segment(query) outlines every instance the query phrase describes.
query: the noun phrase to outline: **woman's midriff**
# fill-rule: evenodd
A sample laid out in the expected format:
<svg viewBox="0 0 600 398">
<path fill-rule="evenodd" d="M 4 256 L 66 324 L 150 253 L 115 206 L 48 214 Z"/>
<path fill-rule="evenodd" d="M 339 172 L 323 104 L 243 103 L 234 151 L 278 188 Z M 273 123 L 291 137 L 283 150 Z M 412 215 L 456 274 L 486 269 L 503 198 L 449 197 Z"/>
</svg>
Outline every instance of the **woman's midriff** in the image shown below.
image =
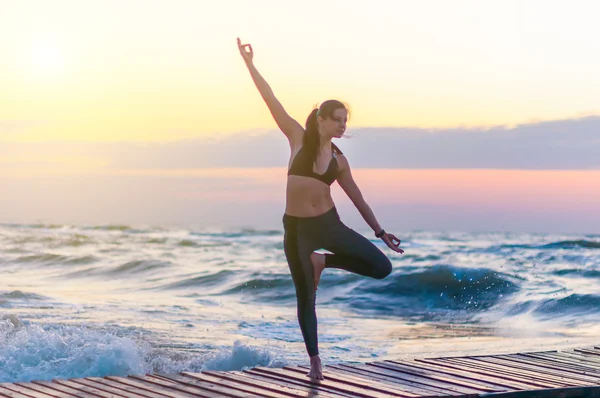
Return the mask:
<svg viewBox="0 0 600 398">
<path fill-rule="evenodd" d="M 286 208 L 285 213 L 291 216 L 300 217 L 314 217 L 325 213 L 331 209 L 334 205 L 330 188 L 327 184 L 313 178 L 301 176 L 290 175 L 287 180 L 286 195 Z"/>
</svg>

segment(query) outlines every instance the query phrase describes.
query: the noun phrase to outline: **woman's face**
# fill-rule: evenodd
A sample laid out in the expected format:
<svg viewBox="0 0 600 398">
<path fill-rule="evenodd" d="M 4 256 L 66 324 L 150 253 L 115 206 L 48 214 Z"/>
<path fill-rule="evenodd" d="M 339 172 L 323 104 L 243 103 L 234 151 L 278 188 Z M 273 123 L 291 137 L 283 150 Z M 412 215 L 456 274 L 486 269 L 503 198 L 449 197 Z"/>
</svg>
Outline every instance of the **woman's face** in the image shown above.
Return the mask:
<svg viewBox="0 0 600 398">
<path fill-rule="evenodd" d="M 319 116 L 318 120 L 321 134 L 333 138 L 338 138 L 342 137 L 345 132 L 347 123 L 348 113 L 345 108 L 339 108 L 334 110 L 333 114 L 329 117 L 323 118 Z"/>
</svg>

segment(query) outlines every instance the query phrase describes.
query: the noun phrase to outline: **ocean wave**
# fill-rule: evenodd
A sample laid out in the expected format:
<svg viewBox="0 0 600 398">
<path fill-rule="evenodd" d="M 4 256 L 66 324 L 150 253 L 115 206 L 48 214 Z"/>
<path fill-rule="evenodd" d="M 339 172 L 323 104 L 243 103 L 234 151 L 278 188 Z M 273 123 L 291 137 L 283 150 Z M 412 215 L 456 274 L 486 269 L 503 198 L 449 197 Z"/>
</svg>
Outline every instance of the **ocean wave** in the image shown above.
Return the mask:
<svg viewBox="0 0 600 398">
<path fill-rule="evenodd" d="M 496 305 L 507 296 L 517 292 L 520 288 L 520 282 L 519 278 L 489 269 L 481 268 L 463 268 L 446 265 L 439 265 L 410 273 L 396 272 L 383 280 L 366 280 L 357 287 L 351 296 L 345 298 L 337 299 L 352 308 L 383 314 L 407 317 L 420 316 L 425 317 L 445 316 L 449 312 L 480 312 Z"/>
<path fill-rule="evenodd" d="M 575 249 L 579 248 L 594 249 L 600 249 L 600 242 L 596 241 L 586 240 L 568 240 L 564 241 L 555 242 L 538 247 L 544 249 Z"/>
<path fill-rule="evenodd" d="M 232 244 L 229 242 L 204 242 L 204 243 L 191 240 L 187 239 L 183 239 L 177 243 L 177 246 L 182 247 L 208 248 L 221 247 L 225 246 L 229 246 Z"/>
<path fill-rule="evenodd" d="M 19 257 L 12 261 L 16 263 L 37 264 L 49 265 L 47 264 L 62 265 L 73 265 L 88 264 L 93 263 L 99 260 L 98 258 L 92 255 L 87 255 L 79 257 L 73 256 L 68 256 L 56 254 L 48 253 L 37 254 L 24 256 Z"/>
<path fill-rule="evenodd" d="M 82 229 L 87 230 L 91 230 L 112 231 L 126 231 L 133 230 L 132 226 L 126 225 L 115 224 L 113 225 L 104 225 L 90 226 L 82 227 Z"/>
<path fill-rule="evenodd" d="M 572 268 L 570 269 L 565 269 L 554 271 L 553 270 L 552 274 L 558 276 L 564 276 L 571 275 L 579 277 L 588 278 L 600 278 L 600 270 L 592 270 L 576 269 Z"/>
<path fill-rule="evenodd" d="M 177 282 L 166 285 L 161 287 L 161 289 L 178 289 L 192 287 L 214 286 L 223 283 L 231 277 L 236 275 L 236 272 L 229 270 L 224 270 L 211 274 L 190 278 L 187 278 Z"/>
<path fill-rule="evenodd" d="M 239 231 L 219 232 L 190 232 L 190 235 L 195 236 L 207 237 L 214 238 L 242 238 L 262 236 L 282 236 L 284 231 L 278 230 L 261 230 L 247 229 L 243 229 Z"/>
<path fill-rule="evenodd" d="M 255 302 L 278 302 L 295 300 L 296 295 L 294 285 L 290 275 L 283 275 L 279 277 L 275 275 L 272 275 L 268 278 L 253 279 L 239 284 L 223 292 L 224 295 L 235 294 L 242 294 L 248 298 L 248 300 Z"/>
<path fill-rule="evenodd" d="M 14 290 L 16 291 L 4 292 L 4 293 L 0 291 L 0 299 L 7 299 L 28 300 L 43 300 L 47 299 L 47 297 L 33 293 L 31 293 L 23 292 L 19 290 Z"/>
<path fill-rule="evenodd" d="M 464 268 L 445 265 L 429 267 L 399 267 L 394 273 L 383 280 L 376 280 L 341 271 L 325 272 L 322 277 L 319 292 L 321 305 L 333 304 L 341 305 L 350 310 L 367 311 L 378 314 L 406 317 L 430 315 L 438 310 L 442 316 L 451 311 L 480 312 L 497 304 L 509 295 L 519 291 L 522 278 L 483 268 Z M 224 295 L 243 295 L 245 300 L 252 302 L 288 304 L 295 301 L 296 294 L 292 278 L 287 274 L 264 274 L 260 276 L 247 279 L 218 293 Z M 216 285 L 223 284 L 233 273 L 223 271 L 216 274 L 198 277 L 171 285 L 169 287 Z"/>
<path fill-rule="evenodd" d="M 67 225 L 57 224 L 51 224 L 37 223 L 35 224 L 2 224 L 2 226 L 6 226 L 14 228 L 18 228 L 39 229 L 60 229 L 66 227 L 67 227 Z"/>
<path fill-rule="evenodd" d="M 123 264 L 113 269 L 108 271 L 108 273 L 113 274 L 135 273 L 144 272 L 152 270 L 172 267 L 173 263 L 169 262 L 165 262 L 156 260 L 134 260 Z"/>
<path fill-rule="evenodd" d="M 59 242 L 57 246 L 75 247 L 79 247 L 81 246 L 95 243 L 93 239 L 86 235 L 80 234 L 73 234 L 67 239 Z"/>
<path fill-rule="evenodd" d="M 596 313 L 600 312 L 600 295 L 586 294 L 571 294 L 571 295 L 558 299 L 550 299 L 541 301 L 535 304 L 534 314 L 551 316 L 562 315 L 567 315 L 571 316 L 578 315 L 582 315 L 590 313 Z"/>
<path fill-rule="evenodd" d="M 578 240 L 568 240 L 552 242 L 544 245 L 534 244 L 504 244 L 490 247 L 483 250 L 487 252 L 494 252 L 503 251 L 503 249 L 535 249 L 539 250 L 558 249 L 576 249 L 580 248 L 591 249 L 600 249 L 600 242 L 584 239 L 580 239 Z"/>
<path fill-rule="evenodd" d="M 28 382 L 32 380 L 43 380 L 114 376 L 124 377 L 134 374 L 157 373 L 177 373 L 183 371 L 198 372 L 208 370 L 242 370 L 256 366 L 279 367 L 287 365 L 281 354 L 261 347 L 253 347 L 236 341 L 232 347 L 217 347 L 209 353 L 184 353 L 154 346 L 147 341 L 134 337 L 140 334 L 125 328 L 105 328 L 99 329 L 62 325 L 48 325 L 24 324 L 16 317 L 0 319 L 0 364 L 0 382 Z"/>
</svg>

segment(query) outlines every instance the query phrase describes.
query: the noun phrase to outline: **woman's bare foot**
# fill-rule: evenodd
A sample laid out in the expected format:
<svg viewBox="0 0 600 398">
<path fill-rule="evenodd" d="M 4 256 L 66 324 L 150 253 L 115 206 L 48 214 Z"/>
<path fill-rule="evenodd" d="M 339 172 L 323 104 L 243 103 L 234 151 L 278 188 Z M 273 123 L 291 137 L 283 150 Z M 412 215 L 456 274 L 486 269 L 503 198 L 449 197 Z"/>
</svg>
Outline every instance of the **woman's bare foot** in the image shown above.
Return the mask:
<svg viewBox="0 0 600 398">
<path fill-rule="evenodd" d="M 324 379 L 322 371 L 322 367 L 320 357 L 317 355 L 310 358 L 310 362 L 311 368 L 309 372 L 306 376 L 312 379 L 322 380 Z"/>
<path fill-rule="evenodd" d="M 311 255 L 311 261 L 313 266 L 314 282 L 315 290 L 317 290 L 319 282 L 320 282 L 321 274 L 325 267 L 325 254 L 322 254 L 313 252 Z"/>
</svg>

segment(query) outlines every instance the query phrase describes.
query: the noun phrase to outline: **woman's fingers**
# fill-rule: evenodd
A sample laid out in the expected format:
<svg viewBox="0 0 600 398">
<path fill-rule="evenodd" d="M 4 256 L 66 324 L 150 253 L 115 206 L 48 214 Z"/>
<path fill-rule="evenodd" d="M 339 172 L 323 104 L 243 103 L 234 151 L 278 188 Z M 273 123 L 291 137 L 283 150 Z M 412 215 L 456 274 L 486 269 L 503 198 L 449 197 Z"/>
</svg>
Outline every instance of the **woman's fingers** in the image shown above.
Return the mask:
<svg viewBox="0 0 600 398">
<path fill-rule="evenodd" d="M 396 237 L 395 235 L 391 234 L 389 234 L 390 237 L 393 243 L 395 241 L 397 245 L 400 245 L 401 241 L 401 240 Z"/>
<path fill-rule="evenodd" d="M 399 246 L 400 245 L 400 241 L 397 237 L 392 234 L 388 233 L 387 235 L 391 243 L 395 245 L 395 246 Z"/>
<path fill-rule="evenodd" d="M 253 50 L 251 44 L 242 44 L 240 38 L 237 38 L 237 41 L 238 47 L 241 53 L 244 57 L 250 56 L 253 54 Z M 249 51 L 245 50 L 248 49 Z"/>
<path fill-rule="evenodd" d="M 384 239 L 385 243 L 393 250 L 399 253 L 404 253 L 404 250 L 399 248 L 399 246 L 401 242 L 397 237 L 392 234 L 387 233 L 384 237 Z"/>
</svg>

